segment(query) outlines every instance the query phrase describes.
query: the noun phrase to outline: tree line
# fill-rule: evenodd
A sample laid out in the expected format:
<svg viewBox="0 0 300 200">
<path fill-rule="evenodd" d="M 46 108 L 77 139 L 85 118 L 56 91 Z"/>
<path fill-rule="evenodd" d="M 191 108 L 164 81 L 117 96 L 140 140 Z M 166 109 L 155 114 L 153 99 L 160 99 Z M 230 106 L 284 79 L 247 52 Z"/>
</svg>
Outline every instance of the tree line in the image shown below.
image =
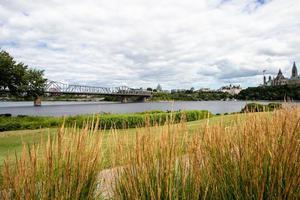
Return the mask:
<svg viewBox="0 0 300 200">
<path fill-rule="evenodd" d="M 228 93 L 226 93 L 218 91 L 205 92 L 199 91 L 189 90 L 185 90 L 187 91 L 179 91 L 171 93 L 160 92 L 154 93 L 150 100 L 155 101 L 168 101 L 172 100 L 185 101 L 203 101 L 216 100 L 220 100 L 233 99 L 235 96 Z"/>
<path fill-rule="evenodd" d="M 298 85 L 283 85 L 281 86 L 275 86 L 255 87 L 251 87 L 241 91 L 237 96 L 237 99 L 246 100 L 300 100 L 300 86 Z"/>
<path fill-rule="evenodd" d="M 0 53 L 0 89 L 1 93 L 8 93 L 13 96 L 18 97 L 35 97 L 43 95 L 45 86 L 47 79 L 44 78 L 44 71 L 36 69 L 30 68 L 22 62 L 17 62 L 8 52 L 1 50 Z"/>
</svg>

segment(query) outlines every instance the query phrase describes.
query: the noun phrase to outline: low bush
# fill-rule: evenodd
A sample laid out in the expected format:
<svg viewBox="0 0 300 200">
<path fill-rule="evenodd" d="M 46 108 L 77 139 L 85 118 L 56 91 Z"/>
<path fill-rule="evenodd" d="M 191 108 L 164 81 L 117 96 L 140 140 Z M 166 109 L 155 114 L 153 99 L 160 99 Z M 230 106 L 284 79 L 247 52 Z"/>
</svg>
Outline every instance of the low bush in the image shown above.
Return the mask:
<svg viewBox="0 0 300 200">
<path fill-rule="evenodd" d="M 4 113 L 6 114 L 0 114 L 0 117 L 11 117 L 13 115 L 9 113 Z"/>
<path fill-rule="evenodd" d="M 100 114 L 92 116 L 82 115 L 66 117 L 67 118 L 59 117 L 38 117 L 28 116 L 6 117 L 0 117 L 0 131 L 9 131 L 14 130 L 33 129 L 46 128 L 57 127 L 61 125 L 65 122 L 66 126 L 72 126 L 75 122 L 78 127 L 83 127 L 87 119 L 91 120 L 94 118 L 99 118 L 99 128 L 104 129 L 117 128 L 115 129 L 128 128 L 142 127 L 147 124 L 151 125 L 162 125 L 169 120 L 176 123 L 180 122 L 181 120 L 192 121 L 203 119 L 213 116 L 210 112 L 206 111 L 190 110 L 192 111 L 180 111 L 171 113 L 167 112 L 159 111 L 150 111 L 142 113 L 128 114 Z"/>
<path fill-rule="evenodd" d="M 274 111 L 274 110 L 282 108 L 282 104 L 278 103 L 270 103 L 266 105 L 255 103 L 250 103 L 246 104 L 244 108 L 243 108 L 241 112 L 265 112 Z"/>
<path fill-rule="evenodd" d="M 163 113 L 166 111 L 158 110 L 147 110 L 149 111 L 139 112 L 135 114 L 152 114 L 159 113 Z M 167 112 L 169 112 L 168 110 Z"/>
</svg>

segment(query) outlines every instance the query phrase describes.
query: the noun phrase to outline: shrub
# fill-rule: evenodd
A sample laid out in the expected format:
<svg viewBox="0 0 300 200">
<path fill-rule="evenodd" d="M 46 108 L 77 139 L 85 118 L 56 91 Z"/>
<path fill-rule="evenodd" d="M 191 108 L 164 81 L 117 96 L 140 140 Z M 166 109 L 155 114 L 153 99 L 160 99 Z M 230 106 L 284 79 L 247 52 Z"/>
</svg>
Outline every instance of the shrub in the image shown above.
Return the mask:
<svg viewBox="0 0 300 200">
<path fill-rule="evenodd" d="M 18 130 L 25 129 L 31 129 L 46 128 L 57 127 L 61 125 L 65 121 L 66 126 L 72 126 L 75 122 L 78 127 L 84 127 L 84 122 L 88 119 L 92 120 L 92 118 L 98 117 L 100 120 L 99 124 L 99 128 L 104 129 L 117 128 L 115 129 L 142 127 L 149 123 L 149 125 L 163 125 L 168 119 L 178 123 L 184 118 L 188 121 L 193 121 L 207 118 L 212 116 L 211 112 L 205 111 L 201 111 L 193 110 L 191 111 L 180 111 L 171 113 L 160 111 L 147 112 L 143 113 L 127 114 L 101 114 L 93 116 L 84 116 L 84 115 L 65 117 L 67 118 L 55 117 L 39 117 L 29 116 L 5 117 L 0 117 L 0 131 Z"/>
<path fill-rule="evenodd" d="M 0 117 L 11 117 L 13 115 L 9 113 L 4 113 L 6 114 L 0 114 Z"/>
<path fill-rule="evenodd" d="M 270 103 L 266 105 L 255 103 L 249 103 L 247 104 L 246 104 L 244 108 L 243 108 L 241 112 L 262 112 L 273 111 L 277 109 L 281 109 L 282 108 L 282 104 L 278 103 Z"/>
</svg>

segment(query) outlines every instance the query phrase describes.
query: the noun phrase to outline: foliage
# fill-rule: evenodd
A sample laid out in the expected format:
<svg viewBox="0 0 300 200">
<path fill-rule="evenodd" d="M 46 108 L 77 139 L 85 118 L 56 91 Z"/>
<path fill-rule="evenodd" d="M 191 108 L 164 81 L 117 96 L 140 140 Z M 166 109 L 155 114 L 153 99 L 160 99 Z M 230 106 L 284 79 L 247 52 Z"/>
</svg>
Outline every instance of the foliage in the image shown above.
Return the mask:
<svg viewBox="0 0 300 200">
<path fill-rule="evenodd" d="M 64 120 L 67 126 L 71 126 L 75 123 L 80 127 L 84 126 L 84 123 L 87 118 L 99 117 L 100 121 L 99 124 L 99 128 L 104 129 L 116 128 L 118 129 L 125 128 L 129 128 L 142 127 L 148 124 L 152 126 L 157 124 L 161 125 L 165 123 L 170 120 L 176 123 L 181 122 L 183 115 L 187 121 L 194 121 L 213 116 L 210 112 L 206 111 L 199 111 L 195 110 L 193 111 L 184 111 L 171 113 L 160 111 L 147 112 L 143 113 L 129 114 L 101 114 L 94 116 L 88 116 L 84 115 L 72 116 L 66 118 L 58 117 L 46 117 L 24 116 L 10 117 L 0 116 L 0 131 L 31 129 L 57 127 L 63 124 Z"/>
<path fill-rule="evenodd" d="M 155 101 L 168 101 L 172 100 L 183 101 L 200 101 L 219 100 L 223 100 L 230 99 L 234 98 L 234 96 L 228 93 L 218 92 L 206 92 L 194 91 L 191 87 L 191 90 L 182 91 L 170 93 L 164 93 L 162 92 L 154 93 L 150 100 Z"/>
<path fill-rule="evenodd" d="M 33 69 L 29 69 L 26 74 L 25 80 L 27 81 L 26 87 L 25 91 L 27 96 L 33 97 L 40 96 L 44 94 L 44 88 L 46 80 L 46 79 L 43 78 L 43 74 L 44 72 L 39 70 Z"/>
<path fill-rule="evenodd" d="M 266 112 L 273 111 L 277 109 L 281 109 L 282 108 L 282 104 L 278 103 L 270 103 L 266 105 L 255 103 L 249 103 L 247 104 L 246 104 L 244 108 L 243 108 L 241 112 Z"/>
<path fill-rule="evenodd" d="M 300 86 L 294 85 L 284 85 L 282 86 L 276 86 L 256 87 L 251 87 L 241 91 L 237 96 L 238 99 L 247 100 L 300 100 Z"/>
<path fill-rule="evenodd" d="M 46 80 L 43 76 L 44 71 L 33 69 L 28 69 L 28 66 L 22 63 L 17 63 L 10 54 L 4 51 L 0 51 L 0 90 L 4 91 L 9 90 L 9 93 L 14 96 L 26 96 L 35 97 L 43 94 L 44 86 Z"/>
</svg>

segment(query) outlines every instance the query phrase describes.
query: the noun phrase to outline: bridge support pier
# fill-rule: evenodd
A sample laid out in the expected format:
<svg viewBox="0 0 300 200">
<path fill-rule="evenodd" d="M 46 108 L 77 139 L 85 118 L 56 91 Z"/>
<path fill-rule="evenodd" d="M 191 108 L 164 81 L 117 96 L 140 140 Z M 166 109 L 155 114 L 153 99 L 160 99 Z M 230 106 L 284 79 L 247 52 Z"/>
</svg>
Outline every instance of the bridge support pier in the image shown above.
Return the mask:
<svg viewBox="0 0 300 200">
<path fill-rule="evenodd" d="M 41 96 L 38 96 L 34 98 L 34 106 L 41 106 L 41 102 L 42 102 Z"/>
<path fill-rule="evenodd" d="M 128 97 L 122 97 L 121 100 L 122 103 L 127 103 L 128 101 Z"/>
<path fill-rule="evenodd" d="M 137 100 L 140 102 L 146 102 L 147 101 L 147 97 L 141 97 Z"/>
</svg>

